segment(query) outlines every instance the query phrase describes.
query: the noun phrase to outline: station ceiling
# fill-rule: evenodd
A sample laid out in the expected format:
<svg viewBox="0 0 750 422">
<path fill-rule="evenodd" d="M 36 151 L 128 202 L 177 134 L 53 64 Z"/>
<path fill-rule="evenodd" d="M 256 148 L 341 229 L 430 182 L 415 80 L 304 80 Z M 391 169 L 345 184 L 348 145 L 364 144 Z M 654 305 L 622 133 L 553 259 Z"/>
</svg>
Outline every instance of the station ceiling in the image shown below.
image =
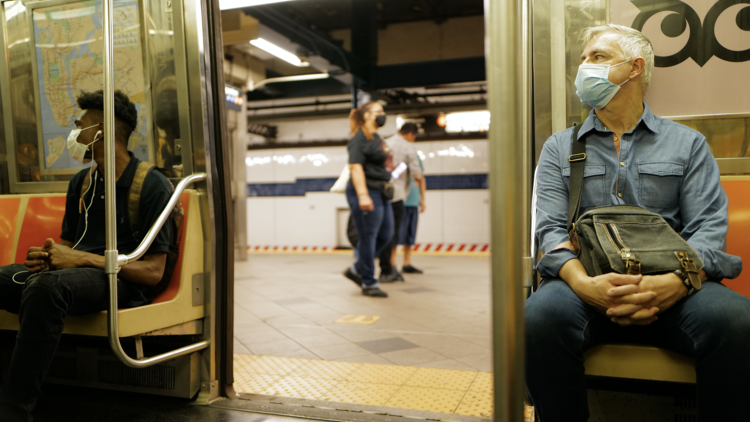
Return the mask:
<svg viewBox="0 0 750 422">
<path fill-rule="evenodd" d="M 483 0 L 378 0 L 376 21 L 381 29 L 391 24 L 409 22 L 431 20 L 440 23 L 450 18 L 483 15 Z M 351 3 L 358 0 L 303 0 L 280 3 L 266 6 L 282 12 L 297 22 L 310 28 L 324 32 L 351 28 L 352 16 L 352 10 Z"/>
</svg>

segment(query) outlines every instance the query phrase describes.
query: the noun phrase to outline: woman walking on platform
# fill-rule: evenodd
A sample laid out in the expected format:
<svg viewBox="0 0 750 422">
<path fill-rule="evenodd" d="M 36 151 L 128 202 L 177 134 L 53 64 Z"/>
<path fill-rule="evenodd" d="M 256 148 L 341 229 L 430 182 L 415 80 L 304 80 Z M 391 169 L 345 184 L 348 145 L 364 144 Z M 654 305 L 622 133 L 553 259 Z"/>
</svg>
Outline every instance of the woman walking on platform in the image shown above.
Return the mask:
<svg viewBox="0 0 750 422">
<path fill-rule="evenodd" d="M 351 111 L 350 116 L 352 139 L 348 142 L 349 164 L 351 179 L 346 188 L 346 195 L 351 211 L 352 218 L 358 234 L 358 260 L 344 272 L 345 276 L 361 287 L 363 295 L 374 297 L 388 297 L 387 293 L 379 289 L 378 281 L 374 276 L 374 259 L 384 248 L 389 246 L 394 230 L 394 221 L 390 200 L 393 194 L 393 188 L 391 184 L 392 152 L 376 131 L 385 124 L 386 116 L 382 106 L 376 102 L 370 102 Z"/>
</svg>

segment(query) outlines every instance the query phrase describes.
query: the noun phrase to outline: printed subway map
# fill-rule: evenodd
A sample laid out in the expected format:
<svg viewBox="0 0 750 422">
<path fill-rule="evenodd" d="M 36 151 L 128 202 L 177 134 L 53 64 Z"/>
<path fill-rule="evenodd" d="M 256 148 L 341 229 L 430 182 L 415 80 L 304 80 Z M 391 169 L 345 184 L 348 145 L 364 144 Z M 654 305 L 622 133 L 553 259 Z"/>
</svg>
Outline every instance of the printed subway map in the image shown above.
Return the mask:
<svg viewBox="0 0 750 422">
<path fill-rule="evenodd" d="M 102 1 L 97 0 L 38 8 L 33 11 L 33 18 L 40 97 L 40 103 L 45 164 L 46 169 L 81 168 L 81 164 L 73 160 L 67 151 L 66 142 L 79 110 L 75 100 L 80 92 L 103 89 Z M 142 159 L 147 160 L 144 74 L 137 1 L 116 0 L 113 11 L 114 31 L 114 71 L 115 88 L 125 92 L 135 104 L 139 114 L 138 126 L 130 140 L 135 154 Z"/>
</svg>

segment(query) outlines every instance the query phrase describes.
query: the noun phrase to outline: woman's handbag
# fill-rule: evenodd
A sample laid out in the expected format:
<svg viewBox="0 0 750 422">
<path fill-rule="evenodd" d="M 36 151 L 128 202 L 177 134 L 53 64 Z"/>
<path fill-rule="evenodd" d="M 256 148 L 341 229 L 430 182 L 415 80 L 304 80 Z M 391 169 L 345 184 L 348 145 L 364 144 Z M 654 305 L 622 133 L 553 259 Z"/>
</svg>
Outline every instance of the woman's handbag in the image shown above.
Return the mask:
<svg viewBox="0 0 750 422">
<path fill-rule="evenodd" d="M 693 286 L 700 286 L 699 272 L 705 265 L 691 246 L 672 229 L 660 215 L 636 206 L 606 206 L 592 209 L 579 216 L 583 182 L 585 155 L 585 136 L 577 140 L 580 126 L 576 126 L 573 132 L 572 143 L 572 154 L 569 158 L 570 165 L 569 202 L 567 228 L 571 242 L 579 247 L 579 258 L 590 277 L 612 272 L 623 274 L 636 274 L 653 275 L 679 271 L 687 278 Z"/>
</svg>

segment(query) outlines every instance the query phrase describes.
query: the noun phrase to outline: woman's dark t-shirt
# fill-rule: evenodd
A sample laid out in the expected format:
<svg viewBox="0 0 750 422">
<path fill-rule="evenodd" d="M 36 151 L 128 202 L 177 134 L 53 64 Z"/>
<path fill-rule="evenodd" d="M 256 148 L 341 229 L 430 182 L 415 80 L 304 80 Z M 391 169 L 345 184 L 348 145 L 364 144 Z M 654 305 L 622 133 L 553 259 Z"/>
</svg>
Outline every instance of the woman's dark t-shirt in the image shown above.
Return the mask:
<svg viewBox="0 0 750 422">
<path fill-rule="evenodd" d="M 368 187 L 372 188 L 377 187 L 369 183 L 369 179 L 388 182 L 391 178 L 392 164 L 392 151 L 377 133 L 373 134 L 373 139 L 368 141 L 363 133 L 360 129 L 349 142 L 347 146 L 349 155 L 349 164 L 361 164 L 364 170 L 365 175 L 368 180 Z"/>
</svg>

